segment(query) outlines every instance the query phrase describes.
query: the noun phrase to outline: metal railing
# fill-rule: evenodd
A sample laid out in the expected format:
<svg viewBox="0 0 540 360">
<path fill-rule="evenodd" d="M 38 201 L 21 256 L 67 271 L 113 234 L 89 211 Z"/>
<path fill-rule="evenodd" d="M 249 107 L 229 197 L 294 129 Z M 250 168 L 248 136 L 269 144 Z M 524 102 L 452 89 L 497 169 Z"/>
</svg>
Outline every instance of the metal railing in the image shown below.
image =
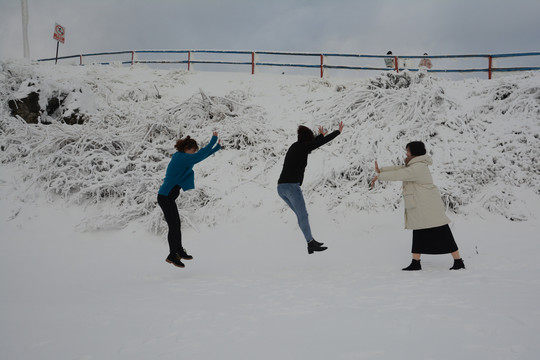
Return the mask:
<svg viewBox="0 0 540 360">
<path fill-rule="evenodd" d="M 424 69 L 428 72 L 437 73 L 462 73 L 483 72 L 488 74 L 490 80 L 493 74 L 499 72 L 531 71 L 540 70 L 540 66 L 524 66 L 498 67 L 494 66 L 494 60 L 504 58 L 533 57 L 540 63 L 540 52 L 513 53 L 503 54 L 484 54 L 415 56 L 346 54 L 334 53 L 281 52 L 275 51 L 256 51 L 210 50 L 133 50 L 130 51 L 104 52 L 65 56 L 54 58 L 37 59 L 41 62 L 64 59 L 79 58 L 79 65 L 85 65 L 84 60 L 95 57 L 127 54 L 131 56 L 130 60 L 118 61 L 122 64 L 185 64 L 190 71 L 193 64 L 238 65 L 251 67 L 251 74 L 255 73 L 257 67 L 289 67 L 318 69 L 322 78 L 325 74 L 325 70 L 335 69 L 341 70 L 394 71 L 398 72 L 403 70 L 414 71 L 420 71 L 418 67 L 404 66 L 404 60 L 415 59 L 483 59 L 487 62 L 485 67 L 448 69 Z M 394 67 L 363 66 L 340 64 L 332 64 L 328 61 L 332 59 L 381 59 L 394 59 Z M 302 57 L 315 58 L 316 63 L 299 63 L 269 62 L 259 61 L 259 56 L 267 56 L 265 55 L 283 57 Z M 193 54 L 236 55 L 246 56 L 247 60 L 227 60 L 195 59 Z M 185 60 L 146 60 L 138 58 L 144 54 L 184 54 Z M 90 62 L 94 64 L 108 65 L 112 62 Z"/>
</svg>

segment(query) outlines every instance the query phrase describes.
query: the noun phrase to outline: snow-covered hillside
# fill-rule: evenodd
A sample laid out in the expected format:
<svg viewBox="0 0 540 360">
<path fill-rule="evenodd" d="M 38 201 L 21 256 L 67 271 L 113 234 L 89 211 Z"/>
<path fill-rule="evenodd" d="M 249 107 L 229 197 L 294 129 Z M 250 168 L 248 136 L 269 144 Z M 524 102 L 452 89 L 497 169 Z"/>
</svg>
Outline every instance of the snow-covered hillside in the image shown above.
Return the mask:
<svg viewBox="0 0 540 360">
<path fill-rule="evenodd" d="M 540 74 L 529 73 L 492 80 L 450 81 L 423 73 L 383 73 L 368 79 L 327 79 L 274 75 L 153 70 L 143 66 L 59 66 L 13 61 L 0 63 L 0 221 L 2 225 L 0 265 L 0 351 L 6 359 L 110 358 L 126 359 L 532 359 L 540 350 L 535 335 L 540 329 L 540 272 L 538 232 L 540 220 Z M 406 142 L 423 140 L 434 160 L 432 173 L 447 205 L 452 229 L 468 270 L 450 272 L 451 256 L 423 256 L 423 272 L 411 274 L 399 270 L 410 262 L 410 232 L 404 230 L 399 183 L 379 183 L 373 191 L 368 189 L 375 159 L 382 165 L 402 164 Z M 177 137 L 191 135 L 202 145 L 209 141 L 213 130 L 218 132 L 225 148 L 195 167 L 196 190 L 181 193 L 178 203 L 183 222 L 184 246 L 196 257 L 181 270 L 166 264 L 165 224 L 155 200 Z M 340 120 L 347 126 L 338 138 L 311 154 L 303 187 L 315 237 L 330 247 L 325 253 L 308 255 L 294 216 L 275 192 L 286 148 L 295 141 L 298 124 L 335 130 Z M 29 124 L 10 115 L 9 100 L 26 98 L 31 92 L 39 93 L 40 124 Z M 61 120 L 70 118 L 84 123 L 70 126 Z M 60 107 L 50 107 L 54 97 L 61 99 Z"/>
<path fill-rule="evenodd" d="M 339 121 L 346 123 L 346 130 L 334 143 L 313 155 L 305 189 L 308 198 L 339 214 L 344 211 L 379 210 L 394 208 L 401 200 L 394 184 L 370 192 L 366 184 L 373 175 L 373 163 L 377 158 L 381 164 L 401 164 L 405 143 L 415 140 L 425 141 L 434 161 L 433 171 L 448 208 L 457 213 L 474 213 L 483 208 L 512 220 L 527 220 L 536 211 L 527 205 L 527 200 L 540 197 L 540 125 L 540 75 L 532 73 L 490 81 L 473 80 L 453 82 L 421 73 L 383 74 L 373 79 L 345 82 L 328 79 L 208 73 L 192 74 L 182 70 L 154 71 L 145 67 L 59 66 L 3 63 L 2 70 L 1 162 L 17 165 L 23 171 L 24 187 L 32 186 L 79 204 L 114 203 L 114 209 L 85 220 L 83 227 L 89 229 L 125 227 L 132 220 L 143 218 L 149 228 L 161 232 L 164 228 L 155 197 L 177 137 L 190 135 L 202 143 L 208 142 L 212 131 L 218 131 L 226 149 L 213 159 L 198 166 L 198 190 L 183 195 L 182 213 L 187 223 L 209 225 L 236 216 L 234 209 L 247 208 L 263 211 L 276 211 L 276 206 L 266 201 L 273 194 L 285 151 L 295 138 L 295 128 L 300 124 L 335 129 Z M 53 124 L 30 126 L 8 115 L 7 99 L 24 97 L 32 91 L 38 92 L 42 110 L 46 108 L 48 100 L 60 94 L 67 94 L 61 108 L 51 116 L 44 111 L 41 121 Z M 85 124 L 70 126 L 59 122 L 60 117 L 75 110 L 86 118 Z"/>
</svg>

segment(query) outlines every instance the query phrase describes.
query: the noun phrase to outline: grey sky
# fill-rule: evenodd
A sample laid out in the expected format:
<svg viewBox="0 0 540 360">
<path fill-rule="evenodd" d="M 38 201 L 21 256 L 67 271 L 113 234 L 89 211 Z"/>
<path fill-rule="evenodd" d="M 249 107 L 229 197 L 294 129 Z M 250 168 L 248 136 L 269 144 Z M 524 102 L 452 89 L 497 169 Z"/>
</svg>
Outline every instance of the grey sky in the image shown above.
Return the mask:
<svg viewBox="0 0 540 360">
<path fill-rule="evenodd" d="M 60 56 L 101 51 L 154 49 L 200 49 L 267 50 L 362 53 L 367 54 L 384 54 L 390 49 L 396 54 L 418 55 L 424 52 L 432 54 L 499 53 L 514 52 L 540 51 L 540 1 L 533 0 L 299 0 L 36 0 L 28 0 L 30 58 L 55 57 L 56 43 L 52 38 L 55 21 L 66 27 L 66 43 L 60 45 Z M 23 57 L 21 6 L 20 0 L 0 0 L 0 59 Z"/>
</svg>

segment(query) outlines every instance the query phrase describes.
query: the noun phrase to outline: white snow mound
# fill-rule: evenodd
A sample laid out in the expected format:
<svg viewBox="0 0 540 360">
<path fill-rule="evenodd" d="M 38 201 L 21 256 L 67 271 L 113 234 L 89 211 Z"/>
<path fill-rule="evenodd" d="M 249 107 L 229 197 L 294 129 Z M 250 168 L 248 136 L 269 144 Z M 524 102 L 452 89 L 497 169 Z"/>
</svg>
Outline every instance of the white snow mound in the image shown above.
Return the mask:
<svg viewBox="0 0 540 360">
<path fill-rule="evenodd" d="M 234 219 L 234 209 L 250 207 L 255 211 L 280 211 L 284 206 L 281 202 L 267 203 L 268 193 L 274 191 L 286 150 L 295 139 L 296 126 L 303 123 L 316 129 L 319 124 L 332 132 L 342 120 L 346 126 L 342 135 L 312 154 L 303 187 L 308 201 L 324 205 L 334 217 L 345 211 L 377 211 L 401 207 L 399 184 L 381 184 L 374 190 L 367 189 L 376 159 L 380 165 L 401 164 L 405 155 L 404 146 L 411 141 L 424 141 L 434 161 L 432 172 L 449 211 L 474 214 L 485 210 L 500 214 L 511 220 L 527 220 L 534 215 L 534 207 L 527 206 L 530 200 L 538 201 L 540 194 L 540 73 L 529 73 L 492 80 L 449 81 L 424 73 L 385 73 L 371 79 L 351 81 L 262 75 L 193 73 L 182 70 L 153 70 L 143 66 L 125 68 L 118 66 L 55 66 L 25 62 L 0 62 L 0 162 L 18 167 L 21 175 L 21 198 L 26 192 L 39 190 L 77 204 L 108 204 L 111 210 L 99 216 L 88 217 L 80 226 L 85 230 L 123 227 L 136 219 L 144 221 L 153 232 L 166 230 L 155 198 L 177 138 L 190 135 L 203 147 L 213 132 L 218 130 L 224 149 L 196 167 L 196 189 L 182 194 L 179 200 L 183 220 L 194 226 L 199 223 L 210 225 Z M 45 109 L 47 100 L 60 94 L 68 94 L 60 110 L 53 115 L 43 113 L 40 124 L 30 125 L 10 115 L 7 100 L 24 98 L 31 91 L 39 92 L 41 109 Z M 59 118 L 75 109 L 87 116 L 83 125 L 66 125 Z"/>
</svg>

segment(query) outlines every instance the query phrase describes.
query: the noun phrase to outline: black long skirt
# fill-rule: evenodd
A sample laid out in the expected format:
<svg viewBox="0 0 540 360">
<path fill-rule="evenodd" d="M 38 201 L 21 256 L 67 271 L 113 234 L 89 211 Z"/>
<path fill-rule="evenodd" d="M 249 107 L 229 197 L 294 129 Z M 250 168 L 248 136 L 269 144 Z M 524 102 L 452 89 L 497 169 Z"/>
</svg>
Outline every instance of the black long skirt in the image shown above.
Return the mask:
<svg viewBox="0 0 540 360">
<path fill-rule="evenodd" d="M 458 248 L 448 224 L 438 227 L 417 230 L 413 230 L 412 253 L 425 254 L 445 254 L 454 252 L 458 250 Z"/>
</svg>

